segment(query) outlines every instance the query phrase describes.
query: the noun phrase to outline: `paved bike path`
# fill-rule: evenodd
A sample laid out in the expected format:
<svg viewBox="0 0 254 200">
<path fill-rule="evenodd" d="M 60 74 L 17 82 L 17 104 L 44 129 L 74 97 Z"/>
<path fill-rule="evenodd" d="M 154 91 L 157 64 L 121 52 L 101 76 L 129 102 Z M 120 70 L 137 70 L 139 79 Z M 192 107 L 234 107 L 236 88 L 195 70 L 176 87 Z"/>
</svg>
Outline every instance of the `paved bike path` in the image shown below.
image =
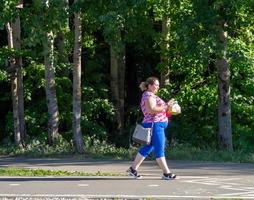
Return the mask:
<svg viewBox="0 0 254 200">
<path fill-rule="evenodd" d="M 168 164 L 171 170 L 179 176 L 175 181 L 167 181 L 161 180 L 161 171 L 155 161 L 145 161 L 141 166 L 139 172 L 143 175 L 143 179 L 139 180 L 134 180 L 127 176 L 115 177 L 101 177 L 97 176 L 91 177 L 5 177 L 0 177 L 0 199 L 2 197 L 11 199 L 15 197 L 30 198 L 39 199 L 45 197 L 48 199 L 91 199 L 140 199 L 144 198 L 161 199 L 209 199 L 213 198 L 236 199 L 254 199 L 254 164 L 227 163 L 205 162 L 182 161 L 168 160 Z M 89 172 L 93 173 L 98 171 L 103 172 L 124 173 L 131 163 L 131 161 L 99 160 L 80 158 L 67 157 L 61 158 L 26 158 L 0 157 L 0 167 L 8 167 L 57 170 Z"/>
<path fill-rule="evenodd" d="M 124 173 L 128 169 L 132 162 L 133 161 L 119 160 L 104 160 L 69 157 L 49 158 L 38 158 L 16 157 L 0 157 L 0 167 L 13 167 L 17 168 L 38 169 L 56 170 L 73 171 L 85 172 L 92 173 L 101 172 Z M 182 161 L 168 160 L 167 162 L 170 169 L 175 173 L 179 173 L 182 175 L 192 175 L 196 174 L 203 175 L 245 175 L 254 175 L 254 164 L 244 163 L 227 163 L 205 162 L 186 161 Z M 140 167 L 139 171 L 145 175 L 153 174 L 154 175 L 161 174 L 161 170 L 159 168 L 157 164 L 153 159 L 148 161 L 144 161 Z"/>
</svg>

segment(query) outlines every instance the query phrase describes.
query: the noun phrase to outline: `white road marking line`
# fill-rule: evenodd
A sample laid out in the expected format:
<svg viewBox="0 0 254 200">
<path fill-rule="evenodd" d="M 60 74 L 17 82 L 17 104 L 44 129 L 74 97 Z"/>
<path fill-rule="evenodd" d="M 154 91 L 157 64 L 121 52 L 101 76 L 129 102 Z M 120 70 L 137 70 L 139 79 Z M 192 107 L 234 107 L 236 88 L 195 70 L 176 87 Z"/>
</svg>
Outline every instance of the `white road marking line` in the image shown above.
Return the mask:
<svg viewBox="0 0 254 200">
<path fill-rule="evenodd" d="M 147 186 L 149 187 L 158 187 L 160 185 L 152 184 L 150 185 Z"/>
<path fill-rule="evenodd" d="M 204 176 L 183 176 L 177 175 L 176 179 L 179 179 L 177 180 L 182 179 L 207 179 L 210 177 Z M 157 179 L 161 177 L 158 176 L 144 175 L 143 174 L 142 179 Z M 132 178 L 131 176 L 130 178 Z"/>
<path fill-rule="evenodd" d="M 240 178 L 224 178 L 226 179 L 218 178 L 209 178 L 205 179 L 201 179 L 191 180 L 186 180 L 182 182 L 193 183 L 207 185 L 222 185 L 226 186 L 226 185 L 230 186 L 233 185 L 237 186 L 241 184 L 232 182 L 228 183 L 224 181 L 240 180 Z"/>
<path fill-rule="evenodd" d="M 78 184 L 79 187 L 88 187 L 90 185 L 88 184 Z"/>
<path fill-rule="evenodd" d="M 250 195 L 254 196 L 254 188 L 250 187 L 243 187 L 235 188 L 228 186 L 230 187 L 220 187 L 223 188 L 230 190 L 239 191 L 243 191 L 241 192 L 231 193 L 221 194 L 224 196 L 230 196 L 241 195 L 245 195 L 249 196 Z"/>
<path fill-rule="evenodd" d="M 22 168 L 31 169 L 38 169 L 38 167 L 25 166 Z"/>
<path fill-rule="evenodd" d="M 200 178 L 205 179 L 209 178 L 210 177 L 204 176 L 179 176 L 181 175 L 177 176 L 178 177 L 181 179 L 181 178 L 192 179 L 202 179 Z"/>
<path fill-rule="evenodd" d="M 241 192 L 235 193 L 221 194 L 224 196 L 238 196 L 243 197 L 240 195 L 244 195 L 245 197 L 245 195 L 254 197 L 254 192 L 252 191 L 249 191 L 245 192 Z"/>
<path fill-rule="evenodd" d="M 254 187 L 243 187 L 245 188 L 253 191 L 254 193 Z"/>
<path fill-rule="evenodd" d="M 52 195 L 46 194 L 39 194 L 35 195 L 29 194 L 18 194 L 18 197 L 23 197 L 23 198 L 27 197 L 32 198 L 42 198 L 40 197 L 47 198 L 67 198 L 65 197 L 72 198 L 117 198 L 147 198 L 148 196 L 146 195 L 122 195 L 118 194 L 106 195 L 94 195 L 90 194 L 84 195 L 70 195 L 66 194 L 60 195 L 50 194 Z M 182 195 L 184 196 L 178 195 L 149 195 L 149 199 L 150 198 L 177 198 L 181 199 L 185 198 L 190 199 L 190 198 L 201 199 L 209 199 L 213 198 L 218 199 L 224 198 L 225 199 L 229 197 L 227 196 L 219 195 L 215 196 L 215 195 L 210 196 L 206 195 L 202 196 L 190 195 Z M 5 198 L 16 197 L 17 197 L 17 194 L 0 194 L 0 197 L 4 196 Z M 254 196 L 246 196 L 244 197 L 240 197 L 242 199 L 253 199 Z M 231 196 L 230 199 L 239 199 L 239 197 L 240 196 Z"/>
<path fill-rule="evenodd" d="M 243 195 L 245 197 L 254 197 L 254 188 L 252 187 L 235 187 L 240 185 L 242 184 L 232 182 L 233 181 L 242 179 L 240 178 L 223 178 L 225 179 L 217 178 L 211 178 L 205 179 L 199 178 L 201 179 L 191 180 L 184 180 L 181 182 L 193 183 L 205 185 L 217 185 L 222 189 L 226 189 L 228 190 L 239 191 L 237 192 L 221 194 L 220 193 L 219 197 L 224 196 L 224 197 L 228 196 L 232 197 L 231 196 L 235 197 L 236 196 L 241 196 L 242 199 Z M 231 182 L 227 182 L 228 181 L 229 181 Z"/>
<path fill-rule="evenodd" d="M 19 186 L 21 184 L 9 184 L 9 186 Z"/>
<path fill-rule="evenodd" d="M 219 188 L 228 189 L 242 191 L 252 191 L 254 194 L 254 188 L 250 187 L 243 187 L 233 188 L 233 187 L 229 185 L 224 185 L 226 186 L 222 186 Z"/>
</svg>

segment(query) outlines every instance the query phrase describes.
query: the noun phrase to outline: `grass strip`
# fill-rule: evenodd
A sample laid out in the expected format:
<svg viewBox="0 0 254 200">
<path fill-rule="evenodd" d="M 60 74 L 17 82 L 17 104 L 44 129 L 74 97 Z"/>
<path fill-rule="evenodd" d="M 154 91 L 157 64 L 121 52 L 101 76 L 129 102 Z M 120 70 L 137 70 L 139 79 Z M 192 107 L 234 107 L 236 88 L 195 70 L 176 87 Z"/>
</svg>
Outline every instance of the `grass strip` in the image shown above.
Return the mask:
<svg viewBox="0 0 254 200">
<path fill-rule="evenodd" d="M 125 176 L 125 174 L 120 173 L 102 172 L 99 171 L 94 173 L 83 172 L 73 171 L 54 170 L 36 169 L 29 169 L 11 168 L 0 168 L 0 176 L 24 176 L 35 177 L 54 176 Z"/>
</svg>

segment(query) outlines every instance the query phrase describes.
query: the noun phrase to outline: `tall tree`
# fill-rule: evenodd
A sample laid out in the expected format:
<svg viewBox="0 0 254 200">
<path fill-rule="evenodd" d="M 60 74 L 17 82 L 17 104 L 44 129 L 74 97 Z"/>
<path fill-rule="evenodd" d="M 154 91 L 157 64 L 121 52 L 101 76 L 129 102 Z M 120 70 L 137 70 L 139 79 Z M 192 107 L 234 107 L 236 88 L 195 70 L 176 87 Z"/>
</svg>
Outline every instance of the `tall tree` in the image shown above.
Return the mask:
<svg viewBox="0 0 254 200">
<path fill-rule="evenodd" d="M 116 129 L 119 135 L 121 136 L 123 135 L 124 125 L 124 120 L 125 90 L 125 56 L 126 58 L 125 51 L 125 45 L 121 34 L 121 30 L 118 30 L 118 34 L 116 35 L 117 39 L 117 42 L 114 42 L 110 43 L 110 49 L 111 65 L 110 69 L 111 79 L 111 88 L 114 104 L 115 102 L 116 112 Z"/>
<path fill-rule="evenodd" d="M 110 86 L 111 90 L 112 98 L 115 108 L 115 132 L 117 136 L 122 136 L 124 128 L 124 113 L 125 91 L 125 84 L 124 86 L 125 80 L 125 40 L 124 35 L 126 27 L 125 26 L 125 22 L 128 9 L 127 3 L 121 0 L 118 0 L 118 2 L 112 1 L 110 2 L 105 10 L 105 14 L 103 15 L 104 31 L 105 38 L 110 46 L 110 75 L 111 79 Z"/>
<path fill-rule="evenodd" d="M 111 43 L 110 48 L 110 58 L 111 64 L 110 70 L 111 84 L 111 88 L 114 104 L 115 102 L 116 114 L 116 118 L 117 132 L 121 135 L 123 134 L 124 122 L 124 111 L 125 89 L 124 85 L 125 79 L 125 47 L 120 48 L 120 49 L 113 43 Z"/>
<path fill-rule="evenodd" d="M 23 72 L 22 59 L 19 55 L 18 57 L 16 57 L 17 72 L 18 92 L 18 109 L 19 117 L 20 129 L 21 139 L 23 143 L 27 135 L 26 134 L 26 127 L 24 109 L 24 98 L 23 79 Z M 20 51 L 21 49 L 21 33 L 20 16 L 18 15 L 15 21 L 14 26 L 14 30 L 13 28 L 14 34 L 14 47 L 16 51 Z M 23 8 L 23 2 L 24 1 L 20 0 L 17 5 L 16 8 L 21 9 Z"/>
<path fill-rule="evenodd" d="M 20 18 L 17 9 L 22 8 L 23 8 L 23 2 L 19 0 L 18 4 L 15 5 L 14 9 L 15 9 L 13 13 L 14 13 L 15 19 L 13 20 L 11 14 L 10 22 L 7 23 L 6 27 L 8 35 L 8 44 L 9 48 L 15 50 L 15 55 L 10 58 L 10 66 L 8 70 L 10 73 L 11 80 L 11 84 L 13 108 L 13 115 L 15 143 L 17 146 L 21 147 L 24 145 L 24 141 L 26 134 L 25 124 L 24 109 L 24 105 L 23 84 L 22 63 L 22 59 L 19 54 L 18 56 L 18 51 L 20 54 L 21 46 L 21 37 Z"/>
<path fill-rule="evenodd" d="M 228 61 L 226 56 L 227 54 L 227 42 L 228 34 L 225 30 L 227 25 L 225 20 L 221 19 L 218 23 L 218 31 L 219 41 L 221 45 L 222 52 L 217 58 L 216 64 L 217 68 L 218 76 L 218 116 L 219 130 L 218 134 L 219 138 L 219 149 L 233 150 L 232 137 L 231 111 L 230 94 L 230 71 Z"/>
<path fill-rule="evenodd" d="M 81 12 L 77 10 L 74 14 L 74 26 L 75 40 L 74 44 L 73 61 L 74 62 L 73 67 L 73 111 L 72 116 L 73 114 L 72 120 L 73 142 L 74 148 L 76 153 L 84 153 L 84 147 L 81 129 L 81 76 L 81 54 L 82 48 L 81 44 L 82 34 L 82 29 Z M 75 0 L 74 4 L 78 2 L 78 0 Z"/>
<path fill-rule="evenodd" d="M 9 69 L 11 80 L 11 88 L 12 98 L 13 112 L 13 116 L 14 132 L 15 144 L 20 147 L 22 147 L 21 138 L 20 127 L 20 123 L 18 109 L 18 86 L 17 71 L 15 58 L 11 57 L 9 61 L 10 65 Z M 7 31 L 8 35 L 8 45 L 10 49 L 14 49 L 13 31 L 13 27 L 9 21 L 6 26 Z"/>
<path fill-rule="evenodd" d="M 45 85 L 47 104 L 49 118 L 48 119 L 48 138 L 49 144 L 54 144 L 56 139 L 58 135 L 59 115 L 56 92 L 55 83 L 55 76 L 54 55 L 54 34 L 52 30 L 47 30 L 49 31 L 45 33 L 45 38 L 43 43 L 44 49 L 44 55 L 45 75 Z M 46 9 L 48 9 L 50 5 L 49 4 L 49 0 L 47 0 L 46 3 Z"/>
<path fill-rule="evenodd" d="M 66 27 L 67 16 L 66 1 L 52 0 L 45 0 L 43 1 L 33 1 L 29 6 L 25 7 L 24 18 L 24 24 L 26 28 L 24 30 L 25 37 L 24 43 L 29 50 L 35 48 L 35 53 L 39 49 L 43 48 L 43 54 L 39 54 L 36 59 L 35 63 L 42 62 L 44 65 L 45 73 L 44 75 L 45 79 L 44 83 L 45 87 L 47 110 L 48 114 L 47 124 L 48 140 L 49 144 L 55 143 L 58 136 L 59 118 L 59 111 L 56 90 L 56 80 L 57 66 L 57 58 L 54 47 L 56 43 L 55 38 L 58 32 Z M 59 52 L 61 51 L 59 47 Z"/>
<path fill-rule="evenodd" d="M 151 26 L 150 22 L 147 17 L 148 13 L 147 7 L 149 7 L 146 1 L 142 0 L 132 1 L 128 1 L 118 0 L 116 1 L 111 1 L 108 3 L 103 16 L 104 32 L 105 38 L 110 46 L 110 69 L 111 85 L 110 83 L 112 98 L 113 102 L 115 106 L 115 122 L 116 126 L 115 128 L 117 136 L 123 136 L 124 132 L 125 120 L 125 108 L 126 88 L 125 84 L 126 68 L 126 44 L 130 43 L 135 42 L 145 35 L 149 35 L 148 32 L 151 33 Z M 121 145 L 118 139 L 117 143 Z"/>
<path fill-rule="evenodd" d="M 231 26 L 229 29 L 228 24 L 235 16 L 235 2 L 226 0 L 209 0 L 202 2 L 194 1 L 193 4 L 196 10 L 196 15 L 192 23 L 193 30 L 198 30 L 196 35 L 197 35 L 196 41 L 199 40 L 196 44 L 203 49 L 203 56 L 202 60 L 210 60 L 210 63 L 207 63 L 208 67 L 215 66 L 215 69 L 217 69 L 217 86 L 218 90 L 217 92 L 218 106 L 217 104 L 218 112 L 218 140 L 219 148 L 225 150 L 233 150 L 232 137 L 231 111 L 230 94 L 230 74 L 229 61 L 227 57 L 228 49 L 228 44 L 227 46 L 228 38 L 228 30 L 232 33 L 235 27 Z M 200 52 L 200 48 L 196 50 Z M 199 42 L 203 40 L 204 42 Z"/>
<path fill-rule="evenodd" d="M 218 85 L 219 103 L 218 107 L 219 129 L 219 148 L 231 151 L 233 150 L 232 127 L 243 126 L 238 124 L 238 120 L 240 119 L 240 112 L 235 112 L 240 107 L 243 109 L 250 106 L 249 105 L 253 104 L 253 100 L 249 91 L 254 89 L 250 87 L 246 87 L 243 91 L 241 87 L 245 88 L 245 86 L 238 87 L 247 82 L 251 82 L 250 76 L 253 81 L 253 49 L 252 51 L 253 39 L 253 16 L 254 6 L 253 1 L 244 1 L 234 0 L 232 1 L 228 0 L 220 1 L 214 1 L 214 9 L 217 14 L 216 26 L 218 42 L 217 46 L 219 50 L 217 57 L 216 64 L 218 72 Z M 235 128 L 234 133 L 234 138 L 243 133 Z M 240 74 L 245 74 L 246 72 L 250 75 L 243 75 L 244 78 L 236 79 Z M 254 131 L 252 131 L 248 131 L 243 134 L 249 135 L 249 139 L 254 137 L 249 133 Z M 235 115 L 231 115 L 231 104 L 233 104 Z M 233 90 L 232 96 L 231 94 L 231 86 Z M 242 64 L 246 62 L 249 63 L 248 65 Z M 239 103 L 239 93 L 241 98 Z M 231 122 L 233 117 L 234 123 Z M 238 105 L 242 103 L 242 106 Z"/>
</svg>

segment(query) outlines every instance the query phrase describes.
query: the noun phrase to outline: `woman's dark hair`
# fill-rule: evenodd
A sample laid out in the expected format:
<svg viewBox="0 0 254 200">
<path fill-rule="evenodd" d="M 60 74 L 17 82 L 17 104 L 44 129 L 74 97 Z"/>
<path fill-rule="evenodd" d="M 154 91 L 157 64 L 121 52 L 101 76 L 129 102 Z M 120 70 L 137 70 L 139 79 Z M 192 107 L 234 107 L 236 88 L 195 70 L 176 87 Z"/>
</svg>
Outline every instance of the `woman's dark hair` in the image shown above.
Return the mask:
<svg viewBox="0 0 254 200">
<path fill-rule="evenodd" d="M 148 85 L 153 85 L 155 81 L 159 81 L 157 77 L 151 77 L 147 78 L 145 82 L 141 82 L 139 86 L 139 88 L 143 91 L 147 90 L 148 89 Z"/>
</svg>

